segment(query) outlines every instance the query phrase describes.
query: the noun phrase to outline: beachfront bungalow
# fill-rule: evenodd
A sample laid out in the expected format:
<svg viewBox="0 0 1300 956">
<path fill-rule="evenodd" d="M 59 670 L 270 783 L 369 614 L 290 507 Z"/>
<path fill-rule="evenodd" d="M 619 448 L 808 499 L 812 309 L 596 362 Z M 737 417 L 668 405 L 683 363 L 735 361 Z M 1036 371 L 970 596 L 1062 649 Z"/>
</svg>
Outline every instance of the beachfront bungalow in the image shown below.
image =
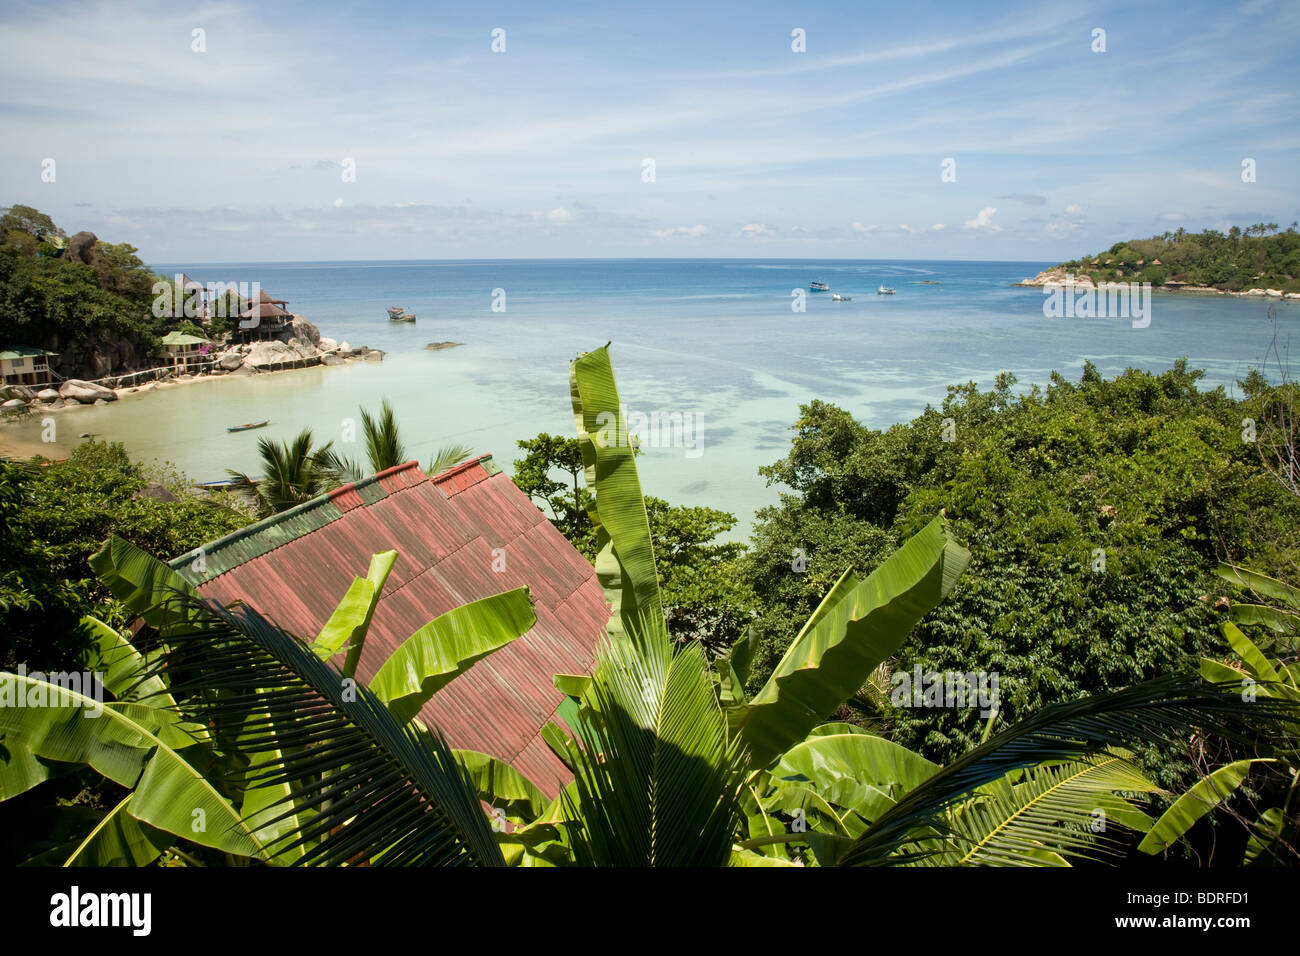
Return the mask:
<svg viewBox="0 0 1300 956">
<path fill-rule="evenodd" d="M 204 337 L 172 330 L 162 340 L 168 358 L 173 366 L 180 370 L 189 370 L 199 366 L 207 360 L 206 352 L 199 351 L 211 342 Z"/>
<path fill-rule="evenodd" d="M 487 454 L 430 477 L 413 461 L 337 489 L 203 546 L 203 570 L 196 570 L 192 551 L 170 562 L 171 567 L 191 582 L 202 596 L 226 604 L 241 599 L 286 630 L 309 639 L 317 635 L 356 576 L 365 574 L 373 553 L 394 549 L 399 555 L 377 605 L 356 673 L 363 686 L 401 642 L 434 618 L 464 604 L 527 585 L 535 602 L 536 623 L 525 635 L 479 661 L 440 690 L 419 710 L 419 719 L 445 736 L 452 747 L 491 754 L 523 773 L 551 798 L 573 777 L 540 735 L 566 698 L 552 683 L 555 673 L 590 674 L 610 613 L 593 568 Z"/>
<path fill-rule="evenodd" d="M 7 385 L 41 386 L 52 383 L 52 376 L 48 363 L 49 358 L 54 357 L 57 353 L 21 345 L 0 346 L 0 381 Z"/>
<path fill-rule="evenodd" d="M 254 303 L 249 302 L 239 316 L 240 321 L 233 333 L 237 341 L 275 338 L 288 326 L 292 324 L 292 314 L 287 309 L 288 301 L 273 299 L 265 290 L 261 290 L 258 300 Z"/>
</svg>

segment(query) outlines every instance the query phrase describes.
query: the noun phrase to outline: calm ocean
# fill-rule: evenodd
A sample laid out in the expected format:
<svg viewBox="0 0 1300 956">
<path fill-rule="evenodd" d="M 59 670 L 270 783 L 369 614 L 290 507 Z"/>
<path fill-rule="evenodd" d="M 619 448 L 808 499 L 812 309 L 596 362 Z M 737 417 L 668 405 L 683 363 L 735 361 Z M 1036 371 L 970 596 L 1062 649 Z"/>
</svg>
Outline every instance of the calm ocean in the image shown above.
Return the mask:
<svg viewBox="0 0 1300 956">
<path fill-rule="evenodd" d="M 1024 386 L 1045 383 L 1053 369 L 1075 380 L 1086 358 L 1109 376 L 1129 366 L 1161 371 L 1182 355 L 1207 372 L 1208 383 L 1227 385 L 1263 360 L 1273 334 L 1266 301 L 1157 294 L 1146 329 L 1123 319 L 1048 319 L 1039 289 L 1011 287 L 1050 263 L 651 259 L 155 265 L 162 274 L 184 271 L 198 281 L 255 281 L 333 338 L 386 350 L 386 361 L 200 384 L 132 398 L 110 407 L 81 409 L 59 418 L 60 445 L 72 445 L 83 430 L 124 442 L 136 457 L 170 460 L 198 480 L 223 478 L 227 467 L 255 471 L 258 437 L 287 438 L 309 425 L 320 439 L 339 439 L 344 420 L 387 397 L 395 405 L 409 451 L 425 463 L 441 443 L 464 442 L 510 469 L 518 440 L 543 431 L 572 435 L 567 374 L 572 356 L 610 341 L 622 398 L 631 410 L 700 416 L 703 454 L 680 448 L 648 448 L 640 461 L 644 491 L 680 504 L 706 504 L 736 512 L 744 533 L 755 510 L 777 499 L 755 470 L 786 452 L 800 403 L 819 398 L 841 405 L 874 428 L 906 420 L 945 397 L 946 385 L 973 380 L 986 388 L 999 370 L 1012 370 Z M 833 302 L 828 294 L 806 294 L 806 312 L 792 312 L 792 292 L 813 280 L 823 280 L 853 301 Z M 1275 306 L 1281 337 L 1300 331 L 1300 305 L 1288 301 Z M 227 434 L 225 426 L 264 417 L 273 423 L 258 432 Z M 391 324 L 384 313 L 393 304 L 418 315 L 415 325 Z M 426 342 L 464 342 L 461 348 L 427 352 Z M 898 289 L 893 297 L 875 294 L 881 283 Z"/>
</svg>

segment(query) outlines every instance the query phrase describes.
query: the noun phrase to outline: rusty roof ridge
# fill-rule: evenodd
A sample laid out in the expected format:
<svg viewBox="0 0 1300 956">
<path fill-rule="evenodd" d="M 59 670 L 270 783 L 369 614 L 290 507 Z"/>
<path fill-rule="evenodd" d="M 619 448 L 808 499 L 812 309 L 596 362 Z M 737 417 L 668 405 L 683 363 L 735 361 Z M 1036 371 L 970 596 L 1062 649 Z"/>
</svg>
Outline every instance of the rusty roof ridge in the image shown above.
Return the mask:
<svg viewBox="0 0 1300 956">
<path fill-rule="evenodd" d="M 346 491 L 353 491 L 376 484 L 383 478 L 412 467 L 418 468 L 418 463 L 413 460 L 328 491 L 283 511 L 273 514 L 172 559 L 166 563 L 175 570 L 191 561 L 196 550 L 208 555 L 213 555 L 235 543 L 256 536 L 288 519 L 304 514 L 325 504 L 335 504 L 335 497 Z M 285 545 L 318 531 L 318 526 L 263 553 L 268 554 Z M 208 578 L 204 578 L 204 584 L 248 562 L 241 562 Z M 325 527 L 347 514 L 340 510 L 339 515 L 320 526 Z M 393 493 L 384 488 L 384 494 L 379 500 L 383 500 Z M 363 507 L 368 507 L 370 503 L 363 502 Z"/>
<path fill-rule="evenodd" d="M 466 471 L 473 466 L 481 464 L 483 461 L 492 459 L 493 455 L 489 452 L 451 467 L 434 475 L 428 476 L 428 480 L 435 484 L 439 484 Z"/>
</svg>

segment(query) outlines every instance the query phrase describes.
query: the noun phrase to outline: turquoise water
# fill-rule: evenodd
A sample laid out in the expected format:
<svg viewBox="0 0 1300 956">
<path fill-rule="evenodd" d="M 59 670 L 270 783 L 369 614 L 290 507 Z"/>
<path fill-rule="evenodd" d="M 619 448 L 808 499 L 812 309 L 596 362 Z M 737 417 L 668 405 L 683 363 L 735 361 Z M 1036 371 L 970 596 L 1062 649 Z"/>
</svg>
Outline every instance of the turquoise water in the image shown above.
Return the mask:
<svg viewBox="0 0 1300 956">
<path fill-rule="evenodd" d="M 457 441 L 492 454 L 508 471 L 519 440 L 543 431 L 572 435 L 567 363 L 575 355 L 610 341 L 621 393 L 630 411 L 699 416 L 701 454 L 681 447 L 648 447 L 639 462 L 645 491 L 681 504 L 706 504 L 738 513 L 745 531 L 754 510 L 777 499 L 755 470 L 786 452 L 800 403 L 819 397 L 840 405 L 874 428 L 902 421 L 943 400 L 948 384 L 973 380 L 986 388 L 1001 369 L 1013 371 L 1023 385 L 1046 382 L 1052 369 L 1076 379 L 1085 358 L 1109 376 L 1128 366 L 1159 370 L 1186 355 L 1211 384 L 1228 384 L 1263 361 L 1273 334 L 1265 300 L 1156 294 L 1149 327 L 1137 329 L 1126 319 L 1046 319 L 1041 290 L 1011 287 L 1050 263 L 657 259 L 394 262 L 153 266 L 163 274 L 182 270 L 199 281 L 255 281 L 336 339 L 387 350 L 385 361 L 187 385 L 57 416 L 59 447 L 71 446 L 82 431 L 125 442 L 134 456 L 172 461 L 199 481 L 223 478 L 226 468 L 255 471 L 258 437 L 288 438 L 305 426 L 357 457 L 361 446 L 340 443 L 360 404 L 375 406 L 385 396 L 395 405 L 410 453 L 426 463 L 438 445 Z M 792 293 L 817 278 L 854 299 L 846 303 L 808 292 L 805 313 L 792 312 Z M 1300 305 L 1286 301 L 1275 306 L 1281 338 L 1300 331 Z M 419 315 L 416 325 L 389 324 L 384 310 L 394 304 Z M 228 435 L 226 425 L 264 418 L 273 424 L 258 431 Z M 461 348 L 427 352 L 425 343 L 448 340 L 464 343 Z M 34 440 L 41 426 L 29 422 L 14 433 Z M 897 288 L 894 297 L 874 294 L 881 283 Z"/>
</svg>

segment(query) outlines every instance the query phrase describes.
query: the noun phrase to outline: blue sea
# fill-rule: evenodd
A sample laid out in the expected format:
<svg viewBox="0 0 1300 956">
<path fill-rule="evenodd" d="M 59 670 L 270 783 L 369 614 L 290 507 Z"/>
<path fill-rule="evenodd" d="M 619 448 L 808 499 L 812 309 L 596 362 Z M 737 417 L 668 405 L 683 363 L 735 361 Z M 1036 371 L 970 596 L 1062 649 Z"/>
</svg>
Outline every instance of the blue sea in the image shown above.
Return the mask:
<svg viewBox="0 0 1300 956">
<path fill-rule="evenodd" d="M 344 262 L 151 266 L 165 275 L 183 271 L 198 281 L 254 281 L 337 340 L 386 350 L 385 361 L 196 384 L 131 398 L 108 407 L 78 409 L 60 418 L 60 444 L 73 443 L 82 431 L 125 442 L 135 456 L 171 461 L 198 480 L 222 479 L 227 468 L 255 471 L 258 437 L 288 438 L 304 427 L 358 457 L 362 449 L 341 443 L 359 408 L 387 398 L 395 405 L 410 454 L 424 462 L 442 444 L 465 443 L 510 470 L 518 441 L 543 431 L 572 436 L 567 364 L 575 355 L 609 342 L 623 401 L 631 412 L 680 414 L 700 423 L 699 448 L 647 447 L 639 460 L 644 491 L 679 504 L 704 504 L 735 512 L 743 538 L 757 509 L 778 499 L 756 470 L 786 453 L 801 404 L 817 398 L 838 404 L 872 427 L 888 427 L 943 401 L 949 384 L 973 381 L 987 388 L 1000 370 L 1013 371 L 1022 387 L 1046 383 L 1053 369 L 1075 380 L 1086 359 L 1110 376 L 1129 366 L 1162 371 L 1182 356 L 1205 371 L 1208 384 L 1228 386 L 1264 361 L 1276 327 L 1282 340 L 1300 330 L 1300 304 L 1155 293 L 1147 328 L 1122 319 L 1044 317 L 1042 290 L 1012 286 L 1052 263 L 994 262 L 645 259 Z M 396 304 L 419 317 L 414 325 L 389 323 L 384 310 Z M 226 425 L 264 418 L 273 424 L 259 431 L 228 435 Z M 807 288 L 814 279 L 853 299 L 842 303 Z M 459 348 L 429 352 L 424 345 L 442 340 L 463 343 Z M 893 296 L 875 294 L 881 284 L 896 288 Z M 798 289 L 806 310 L 793 311 Z"/>
</svg>

